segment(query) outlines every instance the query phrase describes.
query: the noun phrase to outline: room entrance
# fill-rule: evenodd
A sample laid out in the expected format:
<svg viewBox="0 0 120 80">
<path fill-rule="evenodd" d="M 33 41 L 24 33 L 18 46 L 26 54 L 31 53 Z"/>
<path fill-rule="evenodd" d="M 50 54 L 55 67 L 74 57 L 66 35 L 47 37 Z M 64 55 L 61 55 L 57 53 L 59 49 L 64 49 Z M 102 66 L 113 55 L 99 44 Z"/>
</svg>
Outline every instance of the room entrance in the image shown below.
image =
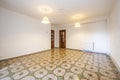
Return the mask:
<svg viewBox="0 0 120 80">
<path fill-rule="evenodd" d="M 66 48 L 66 30 L 60 30 L 59 33 L 59 47 L 62 48 Z"/>
<path fill-rule="evenodd" d="M 51 30 L 51 48 L 54 48 L 54 30 Z"/>
</svg>

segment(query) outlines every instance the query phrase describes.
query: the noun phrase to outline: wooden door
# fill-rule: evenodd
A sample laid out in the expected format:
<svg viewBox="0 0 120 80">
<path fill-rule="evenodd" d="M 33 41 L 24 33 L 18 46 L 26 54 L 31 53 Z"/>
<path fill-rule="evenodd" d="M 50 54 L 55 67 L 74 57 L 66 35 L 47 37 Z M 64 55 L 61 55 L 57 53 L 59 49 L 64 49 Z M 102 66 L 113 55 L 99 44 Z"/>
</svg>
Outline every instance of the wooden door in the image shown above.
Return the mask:
<svg viewBox="0 0 120 80">
<path fill-rule="evenodd" d="M 59 33 L 59 47 L 62 48 L 66 48 L 66 30 L 60 30 Z"/>
<path fill-rule="evenodd" d="M 54 30 L 51 30 L 51 48 L 54 48 Z"/>
</svg>

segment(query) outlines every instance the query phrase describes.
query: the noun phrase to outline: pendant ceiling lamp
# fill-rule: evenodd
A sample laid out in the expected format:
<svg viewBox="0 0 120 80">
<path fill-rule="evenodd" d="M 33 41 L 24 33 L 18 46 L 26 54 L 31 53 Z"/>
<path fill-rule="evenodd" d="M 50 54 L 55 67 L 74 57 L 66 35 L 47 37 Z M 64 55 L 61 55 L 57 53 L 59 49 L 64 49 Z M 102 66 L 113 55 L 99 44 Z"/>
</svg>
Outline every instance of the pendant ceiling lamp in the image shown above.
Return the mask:
<svg viewBox="0 0 120 80">
<path fill-rule="evenodd" d="M 50 22 L 48 18 L 49 17 L 43 17 L 42 21 L 41 22 L 45 24 L 49 24 Z"/>
<path fill-rule="evenodd" d="M 80 23 L 78 22 L 76 22 L 75 25 L 75 27 L 80 27 Z"/>
</svg>

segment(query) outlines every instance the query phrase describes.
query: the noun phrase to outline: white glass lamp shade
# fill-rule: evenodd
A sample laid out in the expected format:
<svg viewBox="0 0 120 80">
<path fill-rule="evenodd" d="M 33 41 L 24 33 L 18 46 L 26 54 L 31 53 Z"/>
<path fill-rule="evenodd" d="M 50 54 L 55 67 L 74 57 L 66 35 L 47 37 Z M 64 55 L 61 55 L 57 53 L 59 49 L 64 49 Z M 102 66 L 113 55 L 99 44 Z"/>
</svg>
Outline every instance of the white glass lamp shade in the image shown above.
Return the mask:
<svg viewBox="0 0 120 80">
<path fill-rule="evenodd" d="M 78 22 L 76 22 L 75 25 L 75 27 L 80 27 L 80 23 Z"/>
<path fill-rule="evenodd" d="M 41 22 L 45 24 L 49 24 L 50 22 L 48 18 L 49 17 L 43 17 L 42 21 Z"/>
</svg>

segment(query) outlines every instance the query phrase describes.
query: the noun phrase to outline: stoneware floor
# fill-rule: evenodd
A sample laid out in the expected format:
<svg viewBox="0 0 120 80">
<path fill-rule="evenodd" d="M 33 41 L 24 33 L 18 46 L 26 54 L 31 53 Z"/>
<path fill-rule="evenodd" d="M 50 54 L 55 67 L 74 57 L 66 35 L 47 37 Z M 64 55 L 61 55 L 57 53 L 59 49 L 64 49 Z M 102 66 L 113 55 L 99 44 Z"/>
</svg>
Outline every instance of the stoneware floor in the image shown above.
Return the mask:
<svg viewBox="0 0 120 80">
<path fill-rule="evenodd" d="M 63 49 L 53 49 L 51 50 L 50 50 L 42 52 L 29 55 L 19 57 L 2 61 L 0 61 L 0 80 L 120 80 L 119 77 L 120 76 L 117 69 L 116 68 L 111 60 L 109 56 L 102 54 L 92 53 L 88 52 L 84 52 L 75 50 Z"/>
</svg>

